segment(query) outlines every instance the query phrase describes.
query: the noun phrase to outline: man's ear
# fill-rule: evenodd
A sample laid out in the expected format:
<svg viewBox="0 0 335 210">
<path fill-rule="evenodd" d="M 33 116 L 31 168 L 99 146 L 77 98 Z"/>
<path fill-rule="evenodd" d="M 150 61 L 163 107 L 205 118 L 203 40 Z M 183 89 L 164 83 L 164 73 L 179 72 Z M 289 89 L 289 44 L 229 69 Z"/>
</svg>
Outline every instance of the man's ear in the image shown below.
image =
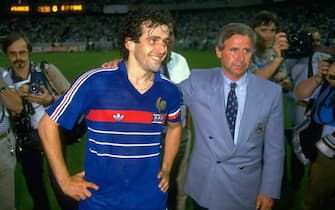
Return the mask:
<svg viewBox="0 0 335 210">
<path fill-rule="evenodd" d="M 223 50 L 218 48 L 219 47 L 215 47 L 215 51 L 218 58 L 221 59 L 222 57 Z"/>
<path fill-rule="evenodd" d="M 125 39 L 125 46 L 127 50 L 128 48 L 128 51 L 133 51 L 134 49 L 135 43 L 136 42 L 132 41 L 129 37 Z"/>
</svg>

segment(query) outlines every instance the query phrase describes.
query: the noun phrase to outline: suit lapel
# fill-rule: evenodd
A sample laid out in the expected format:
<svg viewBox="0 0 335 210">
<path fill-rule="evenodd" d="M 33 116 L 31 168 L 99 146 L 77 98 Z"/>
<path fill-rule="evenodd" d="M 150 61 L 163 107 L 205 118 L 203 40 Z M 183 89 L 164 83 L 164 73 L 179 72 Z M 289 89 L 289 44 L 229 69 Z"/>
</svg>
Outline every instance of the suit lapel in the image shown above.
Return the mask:
<svg viewBox="0 0 335 210">
<path fill-rule="evenodd" d="M 211 112 L 210 115 L 216 118 L 215 122 L 222 122 L 220 126 L 221 130 L 217 131 L 219 135 L 224 137 L 222 141 L 217 142 L 217 144 L 210 144 L 213 146 L 212 150 L 216 153 L 218 157 L 226 156 L 230 156 L 237 150 L 239 146 L 245 143 L 250 135 L 250 133 L 256 131 L 253 131 L 255 122 L 258 118 L 258 114 L 255 110 L 259 107 L 264 99 L 264 93 L 261 91 L 254 91 L 259 90 L 257 82 L 254 75 L 250 74 L 249 79 L 247 86 L 247 92 L 245 104 L 241 119 L 239 133 L 238 138 L 236 146 L 229 132 L 228 124 L 225 113 L 225 104 L 224 83 L 222 74 L 219 70 L 213 74 L 213 79 L 209 82 L 212 84 L 208 90 L 204 90 L 208 93 L 207 96 L 207 100 L 213 104 L 209 104 L 209 108 Z"/>
<path fill-rule="evenodd" d="M 237 141 L 237 145 L 240 145 L 245 143 L 250 135 L 254 127 L 253 125 L 258 122 L 254 121 L 258 119 L 258 112 L 254 110 L 258 110 L 257 107 L 261 107 L 262 100 L 264 100 L 264 93 L 261 91 L 255 91 L 261 89 L 257 88 L 258 85 L 255 79 L 255 75 L 250 74 L 250 75 L 247 87 L 247 92 L 245 104 L 241 119 L 239 132 L 239 136 Z"/>
<path fill-rule="evenodd" d="M 231 153 L 233 150 L 234 145 L 232 137 L 228 134 L 230 133 L 227 120 L 226 118 L 225 109 L 225 100 L 224 87 L 224 83 L 223 76 L 221 71 L 216 71 L 214 77 L 213 76 L 212 87 L 213 89 L 209 92 L 208 97 L 208 101 L 212 101 L 214 103 L 210 105 L 211 114 L 212 116 L 218 118 L 217 122 L 221 122 L 221 126 L 222 130 L 217 132 L 220 132 L 223 137 L 224 135 L 224 140 L 219 144 L 223 144 L 221 148 L 223 148 L 227 149 L 226 153 Z M 210 92 L 214 92 L 211 95 Z"/>
</svg>

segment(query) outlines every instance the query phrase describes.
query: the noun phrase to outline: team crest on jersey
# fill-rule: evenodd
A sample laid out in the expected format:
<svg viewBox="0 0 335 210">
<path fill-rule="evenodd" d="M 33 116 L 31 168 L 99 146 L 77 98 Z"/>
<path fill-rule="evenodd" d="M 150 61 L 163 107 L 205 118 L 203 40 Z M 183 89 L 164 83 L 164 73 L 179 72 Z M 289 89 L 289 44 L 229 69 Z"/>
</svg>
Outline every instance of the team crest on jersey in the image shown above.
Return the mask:
<svg viewBox="0 0 335 210">
<path fill-rule="evenodd" d="M 114 113 L 113 118 L 117 121 L 121 121 L 124 117 L 124 115 L 122 115 L 119 113 L 115 114 Z"/>
<path fill-rule="evenodd" d="M 167 106 L 167 102 L 160 97 L 159 97 L 156 102 L 156 107 L 159 113 L 164 110 L 165 110 Z"/>
</svg>

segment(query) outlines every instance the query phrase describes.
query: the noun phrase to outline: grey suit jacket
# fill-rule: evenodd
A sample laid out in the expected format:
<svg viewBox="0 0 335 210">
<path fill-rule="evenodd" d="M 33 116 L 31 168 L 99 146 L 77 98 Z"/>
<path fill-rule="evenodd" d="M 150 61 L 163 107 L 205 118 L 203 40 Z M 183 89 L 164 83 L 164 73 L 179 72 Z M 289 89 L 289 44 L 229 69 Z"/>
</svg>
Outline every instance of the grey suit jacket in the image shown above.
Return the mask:
<svg viewBox="0 0 335 210">
<path fill-rule="evenodd" d="M 245 106 L 242 115 L 237 144 L 235 145 L 229 131 L 225 115 L 224 83 L 221 68 L 204 70 L 193 70 L 190 77 L 180 84 L 185 104 L 189 107 L 195 127 L 195 140 L 185 187 L 185 191 L 201 205 L 212 210 L 246 210 L 255 209 L 256 199 L 258 193 L 274 198 L 280 198 L 284 161 L 283 112 L 281 87 L 273 82 L 259 78 L 253 74 L 249 73 Z"/>
</svg>

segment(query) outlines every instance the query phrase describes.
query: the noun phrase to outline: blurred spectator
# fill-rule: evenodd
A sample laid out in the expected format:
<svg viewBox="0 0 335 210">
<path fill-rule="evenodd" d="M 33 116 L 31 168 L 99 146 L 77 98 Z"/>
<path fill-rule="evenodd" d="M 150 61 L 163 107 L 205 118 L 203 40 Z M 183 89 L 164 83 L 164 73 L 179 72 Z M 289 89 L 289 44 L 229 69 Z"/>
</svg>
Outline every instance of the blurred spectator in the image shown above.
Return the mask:
<svg viewBox="0 0 335 210">
<path fill-rule="evenodd" d="M 16 157 L 15 155 L 16 141 L 12 131 L 10 127 L 10 121 L 8 111 L 13 115 L 17 114 L 21 112 L 23 108 L 21 99 L 16 90 L 12 80 L 9 73 L 1 67 L 0 70 L 0 113 L 1 111 L 0 118 L 0 210 L 15 210 L 15 177 Z"/>
</svg>

